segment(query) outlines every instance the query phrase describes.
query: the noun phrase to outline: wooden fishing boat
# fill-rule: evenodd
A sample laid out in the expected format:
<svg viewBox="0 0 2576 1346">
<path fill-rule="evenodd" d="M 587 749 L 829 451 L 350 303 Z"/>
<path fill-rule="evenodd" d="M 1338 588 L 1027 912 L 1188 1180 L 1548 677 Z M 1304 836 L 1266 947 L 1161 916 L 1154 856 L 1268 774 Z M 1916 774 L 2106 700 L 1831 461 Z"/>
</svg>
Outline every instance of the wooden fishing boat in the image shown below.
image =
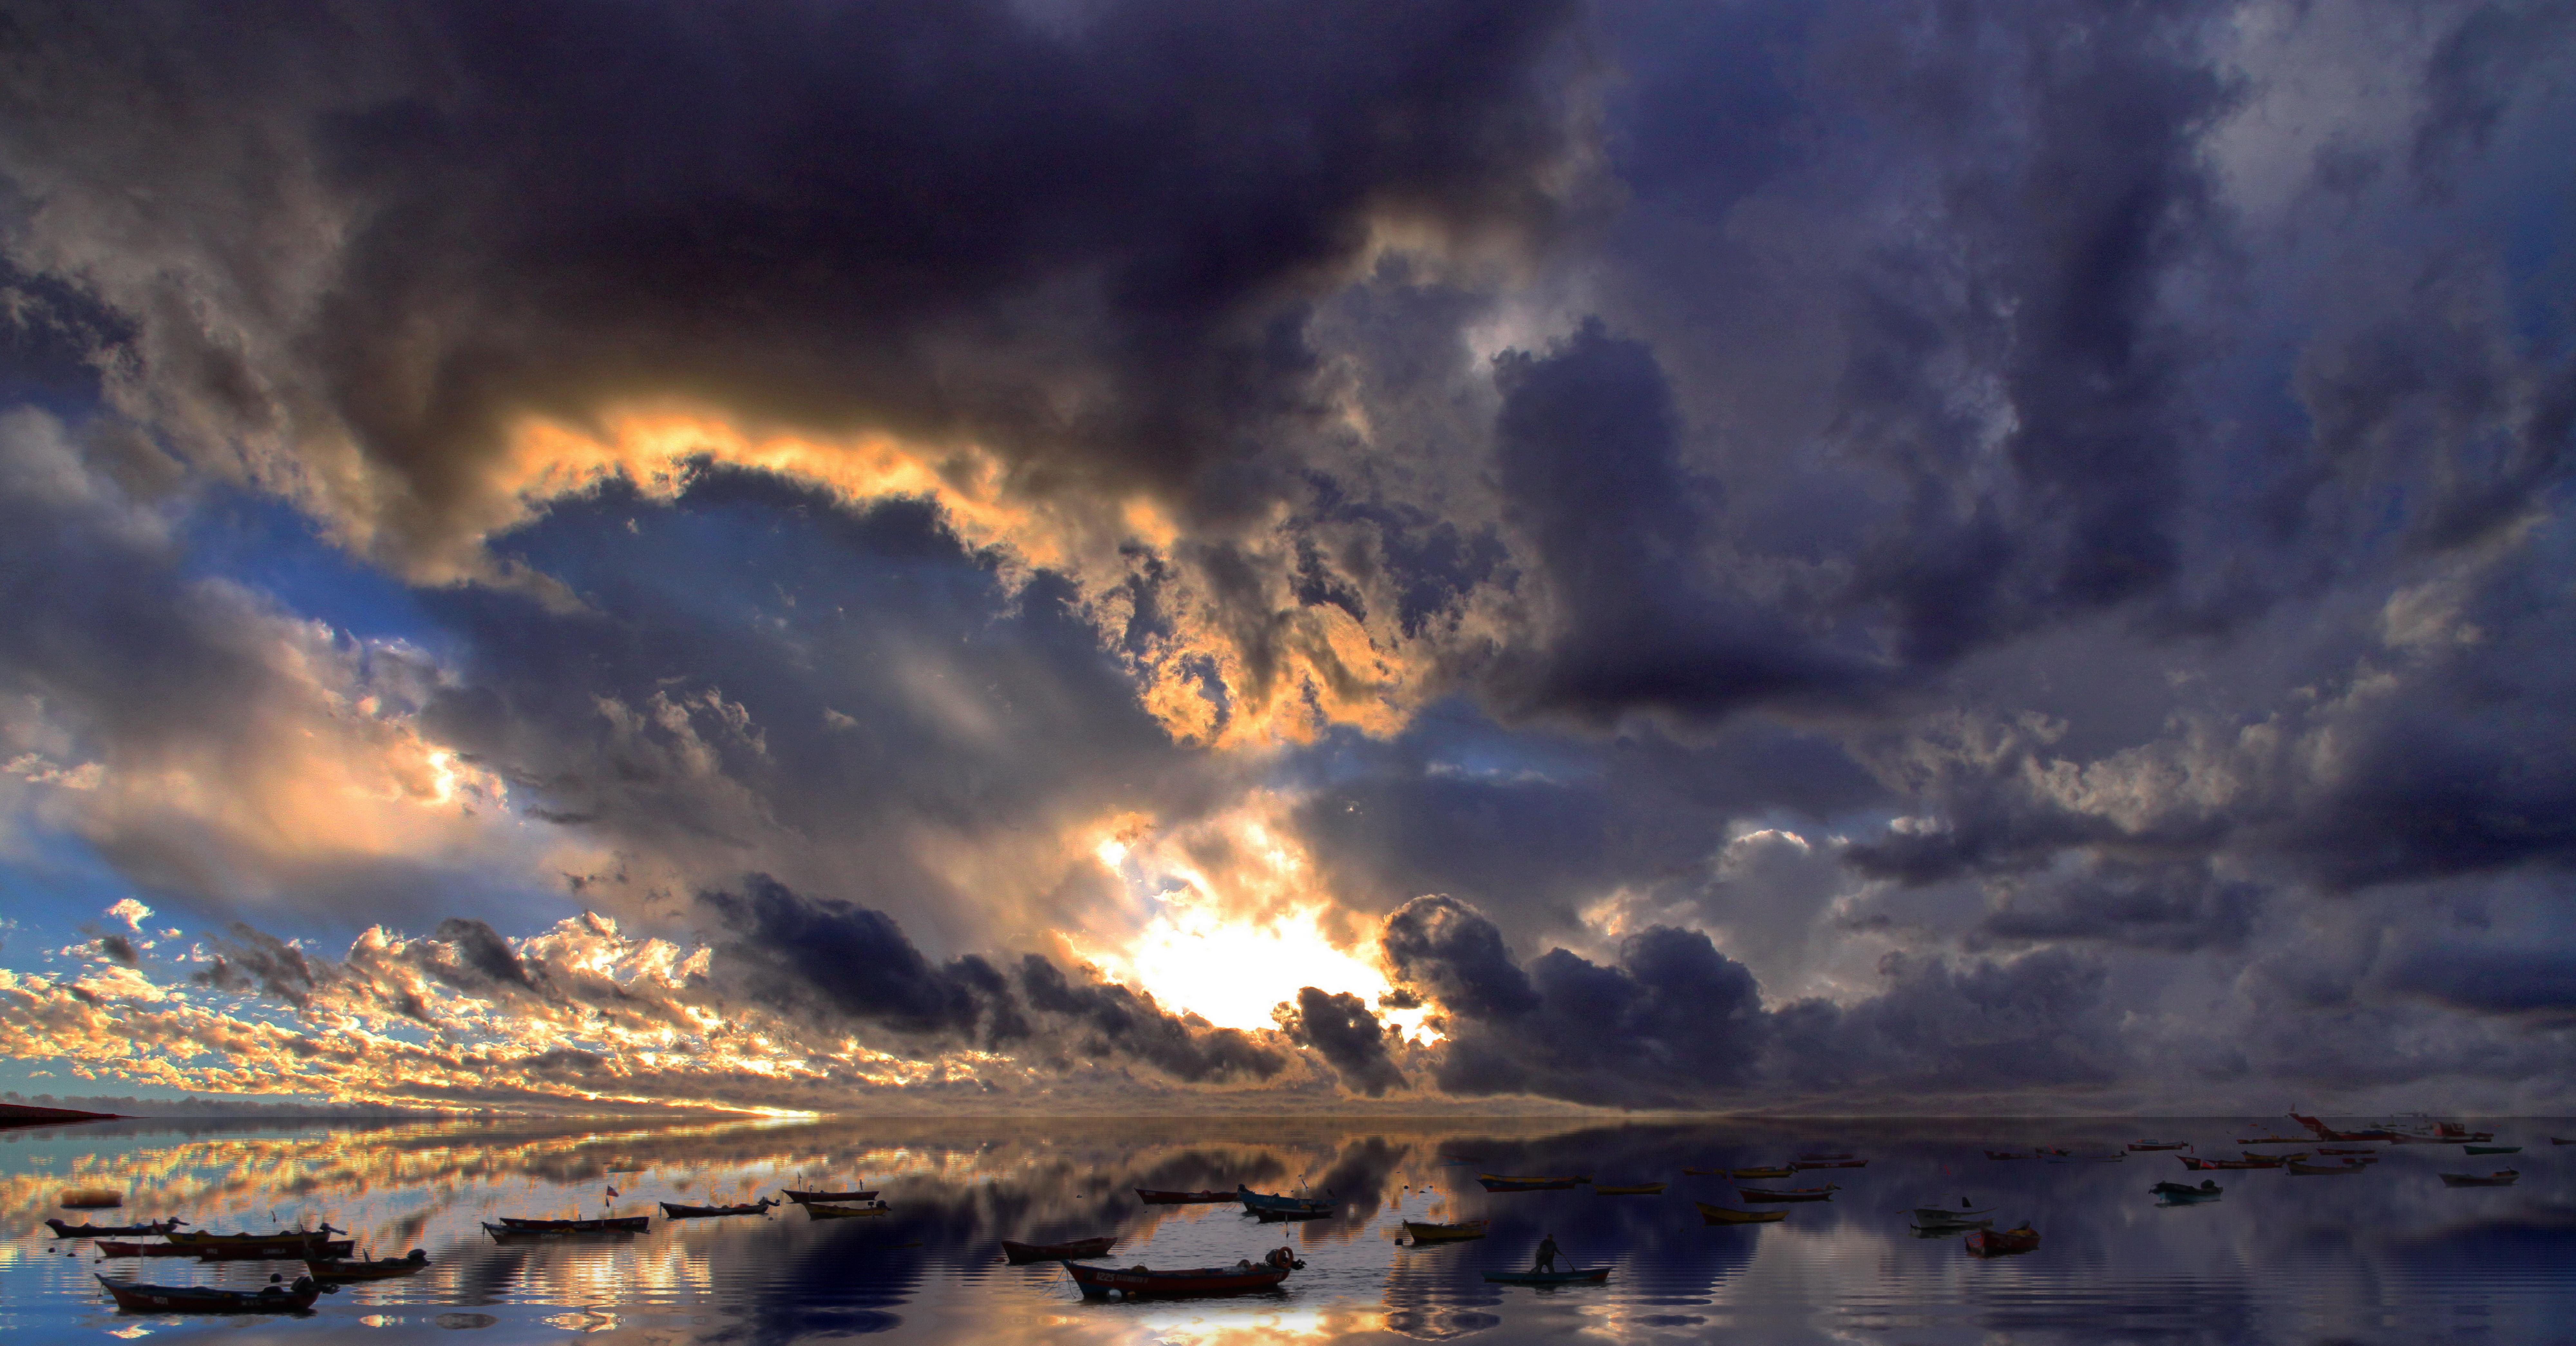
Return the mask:
<svg viewBox="0 0 2576 1346">
<path fill-rule="evenodd" d="M 97 1278 L 122 1311 L 148 1313 L 265 1313 L 309 1311 L 320 1293 L 320 1286 L 310 1277 L 300 1277 L 290 1285 L 276 1283 L 257 1291 L 238 1291 L 199 1287 L 171 1287 L 136 1283 L 99 1274 Z"/>
<path fill-rule="evenodd" d="M 1406 1236 L 1416 1244 L 1463 1241 L 1483 1238 L 1487 1235 L 1490 1220 L 1473 1220 L 1454 1223 L 1403 1221 L 1402 1227 Z"/>
<path fill-rule="evenodd" d="M 1839 1190 L 1838 1185 L 1830 1184 L 1820 1188 L 1772 1189 L 1738 1187 L 1739 1198 L 1749 1202 L 1775 1203 L 1780 1202 L 1809 1202 L 1830 1200 L 1833 1192 Z"/>
<path fill-rule="evenodd" d="M 1590 1182 L 1590 1175 L 1548 1176 L 1520 1176 L 1485 1174 L 1479 1173 L 1478 1180 L 1488 1192 L 1511 1192 L 1568 1189 Z"/>
<path fill-rule="evenodd" d="M 2484 1175 L 2441 1173 L 2440 1178 L 2448 1187 L 2492 1187 L 2513 1185 L 2521 1175 L 2515 1170 L 2507 1169 Z"/>
<path fill-rule="evenodd" d="M 94 1245 L 101 1257 L 110 1258 L 179 1256 L 202 1257 L 202 1251 L 198 1248 L 181 1246 L 168 1243 L 143 1243 L 106 1239 L 101 1239 Z"/>
<path fill-rule="evenodd" d="M 66 1209 L 104 1209 L 121 1207 L 123 1203 L 122 1193 L 110 1189 L 96 1188 L 76 1188 L 63 1191 L 57 1197 L 57 1206 Z"/>
<path fill-rule="evenodd" d="M 135 1244 L 101 1239 L 96 1245 L 103 1256 L 191 1256 L 206 1260 L 300 1260 L 307 1257 L 345 1257 L 354 1250 L 354 1240 L 331 1239 L 321 1232 L 301 1232 L 271 1235 L 204 1235 L 180 1231 L 169 1234 L 162 1244 Z"/>
<path fill-rule="evenodd" d="M 872 1201 L 879 1195 L 875 1189 L 834 1192 L 781 1188 L 790 1202 L 798 1204 L 823 1203 L 842 1204 Z"/>
<path fill-rule="evenodd" d="M 170 1242 L 177 1245 L 204 1247 L 252 1245 L 297 1244 L 313 1240 L 327 1239 L 330 1234 L 346 1233 L 326 1223 L 317 1230 L 282 1230 L 264 1234 L 239 1233 L 224 1234 L 196 1231 L 176 1231 L 167 1236 Z"/>
<path fill-rule="evenodd" d="M 1605 1283 L 1612 1268 L 1608 1266 L 1564 1271 L 1508 1271 L 1483 1273 L 1483 1280 L 1489 1283 L 1540 1286 Z"/>
<path fill-rule="evenodd" d="M 1038 1245 L 1002 1240 L 1001 1247 L 1008 1262 L 1016 1265 L 1039 1261 L 1062 1261 L 1098 1257 L 1106 1254 L 1116 1245 L 1117 1237 L 1113 1235 L 1088 1238 L 1052 1244 Z"/>
<path fill-rule="evenodd" d="M 1625 1185 L 1604 1185 L 1596 1184 L 1592 1187 L 1596 1195 L 1614 1196 L 1627 1195 L 1659 1195 L 1667 1188 L 1667 1183 L 1657 1182 L 1652 1183 Z"/>
<path fill-rule="evenodd" d="M 1149 1189 L 1134 1189 L 1141 1202 L 1150 1205 L 1186 1204 L 1224 1204 L 1236 1202 L 1240 1198 L 1236 1192 L 1205 1190 L 1190 1192 Z"/>
<path fill-rule="evenodd" d="M 882 1202 L 866 1206 L 848 1206 L 830 1203 L 810 1202 L 802 1205 L 811 1220 L 880 1216 L 890 1215 L 892 1209 Z"/>
<path fill-rule="evenodd" d="M 1243 1262 L 1223 1267 L 1155 1270 L 1140 1265 L 1122 1270 L 1068 1261 L 1062 1264 L 1086 1298 L 1104 1298 L 1115 1292 L 1127 1298 L 1172 1298 L 1228 1295 L 1273 1289 L 1286 1279 L 1297 1263 Z"/>
<path fill-rule="evenodd" d="M 524 1227 L 483 1222 L 482 1227 L 495 1241 L 508 1243 L 583 1238 L 611 1237 L 616 1238 L 630 1237 L 649 1227 L 649 1217 L 634 1217 L 632 1222 L 623 1220 L 611 1221 L 579 1222 L 603 1227 L 578 1228 L 558 1227 Z"/>
<path fill-rule="evenodd" d="M 43 1222 L 52 1229 L 55 1238 L 72 1239 L 129 1236 L 166 1236 L 188 1222 L 175 1217 L 157 1222 L 113 1226 L 71 1225 L 56 1217 L 49 1217 Z"/>
<path fill-rule="evenodd" d="M 1247 1210 L 1259 1215 L 1295 1217 L 1316 1217 L 1330 1215 L 1333 1211 L 1333 1202 L 1329 1197 L 1315 1198 L 1259 1193 L 1239 1185 L 1237 1198 Z"/>
<path fill-rule="evenodd" d="M 2350 1161 L 2334 1164 L 2311 1164 L 2294 1160 L 2286 1165 L 2287 1171 L 2294 1176 L 2345 1176 L 2358 1174 L 2366 1171 L 2367 1165 Z"/>
<path fill-rule="evenodd" d="M 2168 1204 L 2190 1204 L 2218 1200 L 2223 1196 L 2223 1189 L 2213 1181 L 2205 1180 L 2197 1186 L 2171 1182 L 2158 1182 L 2150 1190 L 2162 1202 Z"/>
<path fill-rule="evenodd" d="M 1984 1156 L 1991 1160 L 2014 1160 L 2025 1157 L 2017 1152 L 1983 1150 Z"/>
<path fill-rule="evenodd" d="M 2187 1149 L 2192 1147 L 2189 1142 L 2140 1140 L 2128 1143 L 2125 1148 L 2131 1152 L 2155 1152 Z"/>
<path fill-rule="evenodd" d="M 1735 1225 L 1779 1222 L 1786 1218 L 1786 1210 L 1745 1211 L 1719 1206 L 1704 1202 L 1695 1202 L 1697 1208 L 1703 1217 L 1705 1223 Z"/>
<path fill-rule="evenodd" d="M 587 1219 L 540 1219 L 509 1217 L 499 1217 L 498 1222 L 503 1228 L 523 1232 L 589 1233 L 640 1233 L 650 1229 L 650 1216 L 630 1216 Z"/>
<path fill-rule="evenodd" d="M 764 1215 L 770 1207 L 779 1203 L 764 1198 L 753 1203 L 730 1205 L 694 1205 L 666 1202 L 657 1202 L 667 1219 L 707 1218 L 750 1215 Z"/>
<path fill-rule="evenodd" d="M 306 1259 L 308 1274 L 318 1281 L 335 1282 L 388 1279 L 411 1275 L 427 1267 L 429 1263 L 425 1249 L 415 1248 L 406 1257 L 369 1260 L 331 1259 Z"/>
<path fill-rule="evenodd" d="M 1737 1179 L 1761 1180 L 1787 1178 L 1793 1175 L 1793 1170 L 1786 1166 L 1757 1166 L 1731 1169 L 1727 1171 L 1727 1176 Z"/>
<path fill-rule="evenodd" d="M 1967 1250 L 1982 1257 L 2034 1252 L 2040 1244 L 2041 1238 L 2037 1231 L 2026 1223 L 2010 1230 L 1983 1229 L 1970 1233 L 1966 1240 Z"/>
<path fill-rule="evenodd" d="M 2473 1155 L 2488 1154 L 2510 1154 L 2519 1153 L 2523 1147 L 2518 1145 L 2493 1145 L 2467 1144 L 2463 1146 L 2465 1153 Z"/>
<path fill-rule="evenodd" d="M 1801 1159 L 1792 1163 L 1789 1167 L 1794 1171 L 1800 1171 L 1820 1169 L 1852 1169 L 1865 1168 L 1869 1161 L 1865 1159 L 1849 1159 L 1817 1160 Z"/>
</svg>

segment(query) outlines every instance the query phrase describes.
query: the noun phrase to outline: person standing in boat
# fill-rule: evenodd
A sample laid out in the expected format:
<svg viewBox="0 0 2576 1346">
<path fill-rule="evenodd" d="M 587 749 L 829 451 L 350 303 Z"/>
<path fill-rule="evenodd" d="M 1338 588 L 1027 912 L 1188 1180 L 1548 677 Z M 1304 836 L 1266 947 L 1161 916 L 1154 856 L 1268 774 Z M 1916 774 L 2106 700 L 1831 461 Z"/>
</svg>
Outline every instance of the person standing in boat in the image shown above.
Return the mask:
<svg viewBox="0 0 2576 1346">
<path fill-rule="evenodd" d="M 1560 1251 L 1559 1247 L 1551 1232 L 1544 1236 L 1536 1252 L 1531 1271 L 1555 1271 L 1555 1263 Z"/>
</svg>

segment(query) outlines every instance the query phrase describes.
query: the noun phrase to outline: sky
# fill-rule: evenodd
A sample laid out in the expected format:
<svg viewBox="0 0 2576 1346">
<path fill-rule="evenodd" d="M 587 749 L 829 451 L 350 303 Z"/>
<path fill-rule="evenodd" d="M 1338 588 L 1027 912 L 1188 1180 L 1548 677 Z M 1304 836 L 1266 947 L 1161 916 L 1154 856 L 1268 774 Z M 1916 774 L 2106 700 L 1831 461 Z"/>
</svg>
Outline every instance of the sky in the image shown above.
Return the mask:
<svg viewBox="0 0 2576 1346">
<path fill-rule="evenodd" d="M 2560 3 L 1371 3 L 151 4 L 82 0 L 0 8 L 0 1085 L 34 1095 L 277 1095 L 460 1107 L 710 1106 L 781 1111 L 1765 1110 L 1822 1112 L 2531 1111 L 2576 1108 L 2576 6 Z"/>
</svg>

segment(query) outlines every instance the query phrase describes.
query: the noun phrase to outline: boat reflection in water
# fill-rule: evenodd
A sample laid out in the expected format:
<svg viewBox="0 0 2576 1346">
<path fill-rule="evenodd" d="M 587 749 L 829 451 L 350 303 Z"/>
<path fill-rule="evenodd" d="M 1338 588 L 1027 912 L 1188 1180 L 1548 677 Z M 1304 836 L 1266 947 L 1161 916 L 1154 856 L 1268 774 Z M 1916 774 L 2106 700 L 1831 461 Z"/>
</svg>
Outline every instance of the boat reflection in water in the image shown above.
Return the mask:
<svg viewBox="0 0 2576 1346">
<path fill-rule="evenodd" d="M 53 1236 L 67 1185 L 116 1189 L 138 1213 L 212 1231 L 345 1230 L 347 1276 L 290 1323 L 210 1320 L 189 1330 L 220 1340 L 294 1331 L 318 1340 L 450 1340 L 445 1328 L 481 1328 L 480 1342 L 560 1340 L 568 1327 L 611 1341 L 1016 1340 L 1281 1346 L 1339 1339 L 1823 1341 L 1867 1334 L 1901 1316 L 1907 1341 L 1981 1343 L 2004 1321 L 2017 1342 L 2091 1342 L 2111 1333 L 2213 1341 L 2416 1340 L 2475 1321 L 2488 1341 L 2548 1340 L 2576 1315 L 2576 1232 L 2551 1214 L 2576 1204 L 2576 1184 L 2545 1147 L 2516 1173 L 2459 1173 L 2458 1148 L 2397 1146 L 2345 1182 L 2314 1183 L 2283 1168 L 2240 1170 L 2218 1202 L 2178 1165 L 1987 1163 L 2004 1142 L 2093 1154 L 2168 1135 L 2209 1150 L 2255 1132 L 2244 1121 L 1834 1122 L 1829 1139 L 1868 1164 L 1839 1170 L 1830 1197 L 1743 1209 L 1734 1175 L 1813 1151 L 1818 1129 L 1790 1123 L 1635 1125 L 1255 1119 L 1057 1121 L 941 1118 L 666 1125 L 476 1121 L 374 1126 L 127 1122 L 19 1132 L 0 1143 L 0 1321 L 14 1340 L 92 1339 L 186 1309 L 167 1289 L 258 1293 L 302 1261 L 100 1258 L 101 1239 Z M 1549 1235 L 1595 1284 L 1530 1283 L 1527 1252 Z M 163 1288 L 168 1307 L 120 1312 L 97 1276 Z M 1991 1261 L 1971 1256 L 1964 1232 L 2003 1252 L 2017 1229 L 2045 1230 L 2038 1248 Z M 2570 1126 L 2479 1122 L 2511 1142 Z M 1636 1194 L 1603 1201 L 1576 1176 L 1599 1173 Z M 1259 1207 L 1314 1201 L 1303 1219 L 1264 1223 Z M 664 1219 L 662 1205 L 734 1218 Z M 2372 1285 L 2361 1298 L 2319 1287 Z"/>
</svg>

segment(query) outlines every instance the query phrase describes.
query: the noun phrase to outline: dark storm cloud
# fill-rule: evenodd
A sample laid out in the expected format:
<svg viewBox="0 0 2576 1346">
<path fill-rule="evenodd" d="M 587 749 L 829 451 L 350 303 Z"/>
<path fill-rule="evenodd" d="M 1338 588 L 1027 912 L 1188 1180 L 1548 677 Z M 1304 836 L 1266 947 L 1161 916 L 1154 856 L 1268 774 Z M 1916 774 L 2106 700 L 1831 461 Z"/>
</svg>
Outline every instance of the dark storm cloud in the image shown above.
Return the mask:
<svg viewBox="0 0 2576 1346">
<path fill-rule="evenodd" d="M 2456 946 L 2422 948 L 2408 953 L 2389 971 L 2390 985 L 2399 992 L 2420 995 L 2448 1007 L 2480 1014 L 2531 1016 L 2576 1023 L 2576 955 L 2565 949 L 2470 947 Z"/>
<path fill-rule="evenodd" d="M 2062 950 L 2048 950 L 2006 964 L 1978 963 L 1960 969 L 1941 960 L 1917 961 L 1894 955 L 1880 968 L 1889 985 L 1881 994 L 1845 1007 L 1817 1000 L 1792 1003 L 1772 1016 L 1773 1075 L 1785 1086 L 1819 1096 L 1921 1091 L 1968 1094 L 2107 1085 L 2125 1077 L 2135 1064 L 2119 1030 L 2119 1013 L 2107 999 L 2104 967 Z"/>
<path fill-rule="evenodd" d="M 1346 993 L 1328 993 L 1311 986 L 1299 990 L 1293 1009 L 1282 1015 L 1281 1028 L 1291 1041 L 1315 1050 L 1339 1076 L 1345 1089 L 1376 1098 L 1407 1083 L 1406 1075 L 1390 1056 L 1386 1028 L 1360 997 Z"/>
<path fill-rule="evenodd" d="M 169 393 L 242 430 L 336 420 L 401 495 L 386 525 L 415 545 L 453 528 L 514 413 L 573 414 L 632 395 L 688 398 L 811 426 L 875 426 L 943 442 L 977 439 L 1048 483 L 1146 486 L 1183 500 L 1203 465 L 1244 453 L 1272 420 L 1307 416 L 1317 356 L 1299 335 L 1300 309 L 1390 225 L 1472 239 L 1548 232 L 1562 207 L 1547 180 L 1569 155 L 1565 5 L 1072 5 L 1051 25 L 1006 5 L 809 5 L 710 12 L 686 6 L 576 5 L 538 9 L 466 2 L 343 16 L 289 3 L 217 16 L 180 9 L 37 8 L 21 15 L 15 157 L 32 177 L 182 184 L 174 147 L 209 143 L 215 157 L 277 155 L 238 190 L 282 232 L 315 194 L 350 211 L 326 284 L 302 313 L 239 313 L 304 363 L 280 368 L 212 331 L 156 321 L 137 346 Z M 284 257 L 232 246 L 205 282 L 268 296 L 299 283 Z"/>
<path fill-rule="evenodd" d="M 1758 990 L 1749 971 L 1722 956 L 1701 933 L 1656 927 L 1622 941 L 1617 965 L 1601 966 L 1560 948 L 1542 955 L 1524 969 L 1511 960 L 1494 925 L 1475 909 L 1452 898 L 1433 896 L 1411 902 L 1388 920 L 1383 946 L 1397 977 L 1448 1009 L 1436 1076 L 1442 1090 L 1469 1095 L 1524 1093 L 1605 1106 L 1673 1106 L 1705 1101 L 1745 1082 L 1762 1049 L 1765 1029 Z"/>
<path fill-rule="evenodd" d="M 308 1004 L 316 987 L 334 979 L 328 965 L 318 968 L 300 950 L 270 934 L 244 923 L 234 922 L 225 937 L 210 939 L 209 965 L 190 976 L 193 982 L 222 990 L 244 992 L 254 990 L 301 1009 Z"/>
<path fill-rule="evenodd" d="M 2250 934 L 2266 893 L 2258 885 L 2218 877 L 2206 861 L 2146 865 L 2104 860 L 2085 873 L 2003 885 L 2003 899 L 1977 927 L 1966 943 L 1973 952 L 1993 943 L 2022 944 L 2057 941 L 2095 941 L 2175 952 L 2240 947 Z"/>
</svg>

